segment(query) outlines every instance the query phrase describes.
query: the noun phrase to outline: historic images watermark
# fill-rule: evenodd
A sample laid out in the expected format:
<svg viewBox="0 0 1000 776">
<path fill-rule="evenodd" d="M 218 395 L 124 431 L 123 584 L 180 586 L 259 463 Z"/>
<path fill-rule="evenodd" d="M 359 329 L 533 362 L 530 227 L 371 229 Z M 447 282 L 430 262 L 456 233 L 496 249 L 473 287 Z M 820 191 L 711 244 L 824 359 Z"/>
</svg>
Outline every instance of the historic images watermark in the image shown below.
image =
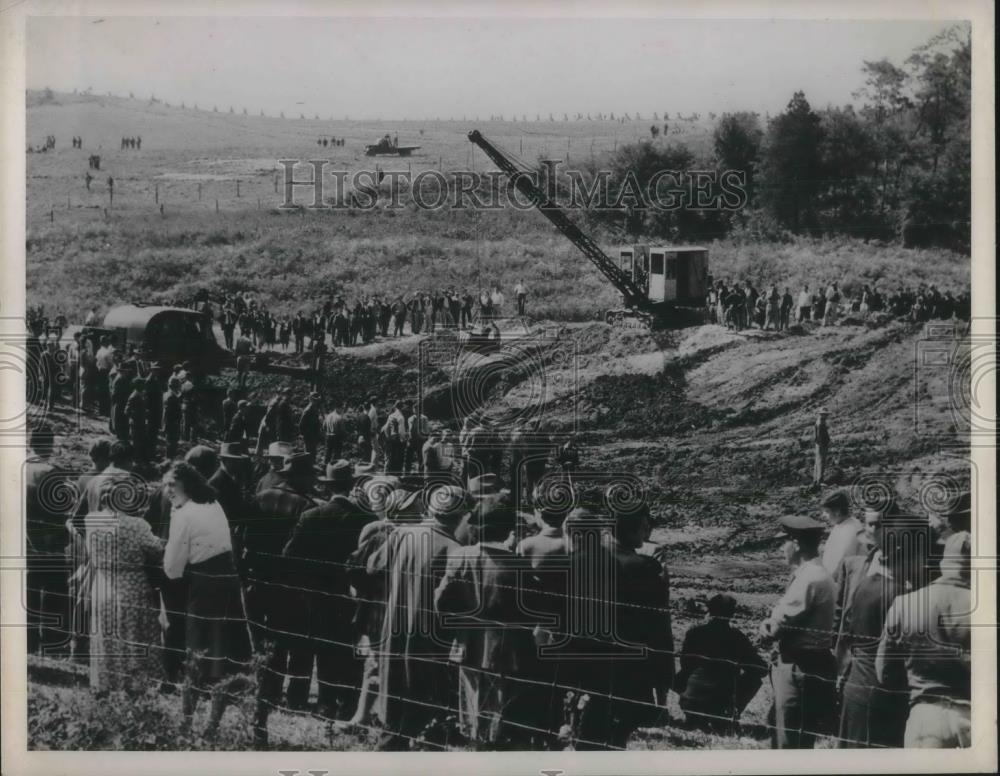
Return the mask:
<svg viewBox="0 0 1000 776">
<path fill-rule="evenodd" d="M 537 170 L 525 170 L 513 176 L 497 171 L 384 170 L 380 168 L 355 170 L 331 169 L 329 160 L 305 160 L 283 159 L 277 162 L 283 181 L 283 199 L 279 207 L 285 209 L 305 207 L 312 209 L 401 209 L 411 205 L 422 210 L 498 210 L 508 208 L 527 210 L 550 203 L 571 210 L 623 211 L 628 209 L 667 212 L 682 210 L 703 211 L 739 211 L 748 203 L 746 172 L 741 170 L 657 170 L 641 179 L 631 170 L 621 177 L 610 170 L 587 171 L 576 169 L 561 169 L 561 160 L 543 160 Z M 522 177 L 527 178 L 535 189 L 544 193 L 547 202 L 526 197 L 517 184 Z"/>
</svg>

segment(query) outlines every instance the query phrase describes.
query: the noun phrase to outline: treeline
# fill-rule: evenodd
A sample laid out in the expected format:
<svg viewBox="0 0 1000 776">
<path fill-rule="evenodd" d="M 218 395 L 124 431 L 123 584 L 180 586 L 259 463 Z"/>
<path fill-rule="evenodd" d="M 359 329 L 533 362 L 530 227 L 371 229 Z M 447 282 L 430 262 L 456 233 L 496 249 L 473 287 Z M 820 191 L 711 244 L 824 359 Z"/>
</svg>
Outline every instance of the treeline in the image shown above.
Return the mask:
<svg viewBox="0 0 1000 776">
<path fill-rule="evenodd" d="M 965 27 L 953 27 L 914 50 L 901 66 L 884 59 L 863 64 L 864 87 L 853 95 L 859 104 L 816 110 L 801 91 L 794 94 L 784 111 L 763 123 L 758 112 L 723 113 L 715 125 L 710 158 L 698 158 L 685 145 L 649 140 L 621 147 L 610 159 L 611 180 L 621 187 L 609 197 L 620 197 L 628 212 L 594 209 L 587 212 L 591 223 L 640 236 L 690 241 L 742 235 L 757 239 L 783 239 L 795 234 L 835 234 L 902 243 L 906 246 L 939 246 L 968 252 L 970 244 L 971 190 L 971 41 Z M 681 170 L 739 171 L 746 176 L 746 198 L 738 209 L 700 208 L 689 200 L 683 208 L 666 211 L 631 201 L 623 183 L 631 172 L 642 188 L 662 169 Z M 694 180 L 681 180 L 677 191 L 691 193 Z M 718 203 L 719 192 L 710 186 L 705 199 Z M 591 165 L 591 176 L 608 167 L 607 161 Z"/>
</svg>

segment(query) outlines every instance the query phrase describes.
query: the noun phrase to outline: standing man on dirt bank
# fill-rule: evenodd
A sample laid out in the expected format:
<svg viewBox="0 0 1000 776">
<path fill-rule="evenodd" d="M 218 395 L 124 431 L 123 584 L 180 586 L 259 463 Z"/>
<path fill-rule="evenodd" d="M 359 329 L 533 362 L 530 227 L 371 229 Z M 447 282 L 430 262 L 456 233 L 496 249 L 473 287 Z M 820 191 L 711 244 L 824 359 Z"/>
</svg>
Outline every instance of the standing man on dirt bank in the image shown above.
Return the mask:
<svg viewBox="0 0 1000 776">
<path fill-rule="evenodd" d="M 830 439 L 827 423 L 828 411 L 825 409 L 821 409 L 814 427 L 814 472 L 812 485 L 813 489 L 819 489 L 822 485 L 827 458 L 829 453 Z"/>
</svg>

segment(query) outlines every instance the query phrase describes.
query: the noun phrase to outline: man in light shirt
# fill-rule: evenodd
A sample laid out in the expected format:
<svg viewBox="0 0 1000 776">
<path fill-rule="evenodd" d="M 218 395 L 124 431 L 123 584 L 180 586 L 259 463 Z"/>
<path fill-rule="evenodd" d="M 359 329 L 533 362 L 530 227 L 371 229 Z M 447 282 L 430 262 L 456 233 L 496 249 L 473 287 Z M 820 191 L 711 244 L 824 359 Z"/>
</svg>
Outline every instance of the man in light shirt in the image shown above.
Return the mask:
<svg viewBox="0 0 1000 776">
<path fill-rule="evenodd" d="M 517 305 L 518 315 L 523 317 L 525 314 L 525 306 L 527 290 L 523 280 L 519 280 L 514 289 Z"/>
<path fill-rule="evenodd" d="M 860 522 L 850 514 L 850 501 L 845 491 L 839 490 L 825 497 L 821 503 L 821 513 L 831 528 L 822 552 L 822 564 L 829 574 L 835 575 L 845 557 L 857 555 L 861 550 L 861 535 L 864 529 Z"/>
<path fill-rule="evenodd" d="M 805 285 L 798 295 L 797 302 L 797 322 L 800 323 L 805 320 L 810 319 L 811 315 L 812 296 L 810 294 L 808 285 Z"/>
<path fill-rule="evenodd" d="M 490 299 L 493 310 L 493 317 L 498 318 L 502 316 L 502 307 L 504 303 L 504 297 L 499 287 L 495 287 L 490 295 Z"/>
<path fill-rule="evenodd" d="M 823 524 L 808 517 L 788 516 L 780 519 L 785 560 L 794 571 L 787 590 L 758 629 L 762 638 L 776 642 L 778 655 L 771 668 L 771 679 L 774 695 L 774 719 L 773 748 L 782 749 L 813 748 L 816 736 L 825 732 L 835 698 L 834 689 L 836 666 L 831 646 L 835 606 L 834 580 L 819 561 L 818 550 L 824 529 Z"/>
</svg>

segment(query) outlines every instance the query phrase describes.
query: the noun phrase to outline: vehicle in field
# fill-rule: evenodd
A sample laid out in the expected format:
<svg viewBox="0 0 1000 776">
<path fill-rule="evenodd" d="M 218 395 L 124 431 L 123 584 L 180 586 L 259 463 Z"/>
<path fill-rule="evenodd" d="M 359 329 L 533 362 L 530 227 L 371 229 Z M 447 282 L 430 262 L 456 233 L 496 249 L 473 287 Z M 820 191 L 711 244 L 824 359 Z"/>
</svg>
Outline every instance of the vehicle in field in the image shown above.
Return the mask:
<svg viewBox="0 0 1000 776">
<path fill-rule="evenodd" d="M 398 136 L 393 138 L 387 133 L 375 144 L 370 144 L 365 146 L 365 152 L 366 156 L 378 156 L 382 155 L 406 157 L 411 155 L 413 151 L 418 150 L 421 146 L 400 146 L 398 143 Z"/>
<path fill-rule="evenodd" d="M 107 335 L 117 347 L 124 349 L 132 344 L 140 361 L 150 366 L 156 365 L 169 371 L 173 365 L 188 362 L 201 374 L 218 374 L 225 369 L 235 369 L 242 384 L 248 372 L 283 375 L 317 381 L 322 367 L 322 363 L 303 366 L 273 363 L 267 353 L 251 353 L 239 356 L 219 344 L 215 334 L 211 312 L 170 306 L 135 303 L 116 306 L 109 310 L 100 327 L 82 327 L 81 332 L 84 339 L 91 339 L 96 347 L 102 335 Z"/>
<path fill-rule="evenodd" d="M 672 326 L 694 325 L 704 322 L 704 302 L 709 286 L 707 249 L 695 246 L 663 246 L 633 245 L 622 248 L 617 262 L 607 255 L 592 238 L 573 223 L 562 208 L 533 181 L 532 171 L 517 164 L 475 129 L 468 136 L 511 180 L 520 192 L 568 239 L 586 256 L 623 296 L 623 308 L 606 311 L 603 316 L 607 322 L 622 327 L 640 326 L 654 328 Z"/>
</svg>

